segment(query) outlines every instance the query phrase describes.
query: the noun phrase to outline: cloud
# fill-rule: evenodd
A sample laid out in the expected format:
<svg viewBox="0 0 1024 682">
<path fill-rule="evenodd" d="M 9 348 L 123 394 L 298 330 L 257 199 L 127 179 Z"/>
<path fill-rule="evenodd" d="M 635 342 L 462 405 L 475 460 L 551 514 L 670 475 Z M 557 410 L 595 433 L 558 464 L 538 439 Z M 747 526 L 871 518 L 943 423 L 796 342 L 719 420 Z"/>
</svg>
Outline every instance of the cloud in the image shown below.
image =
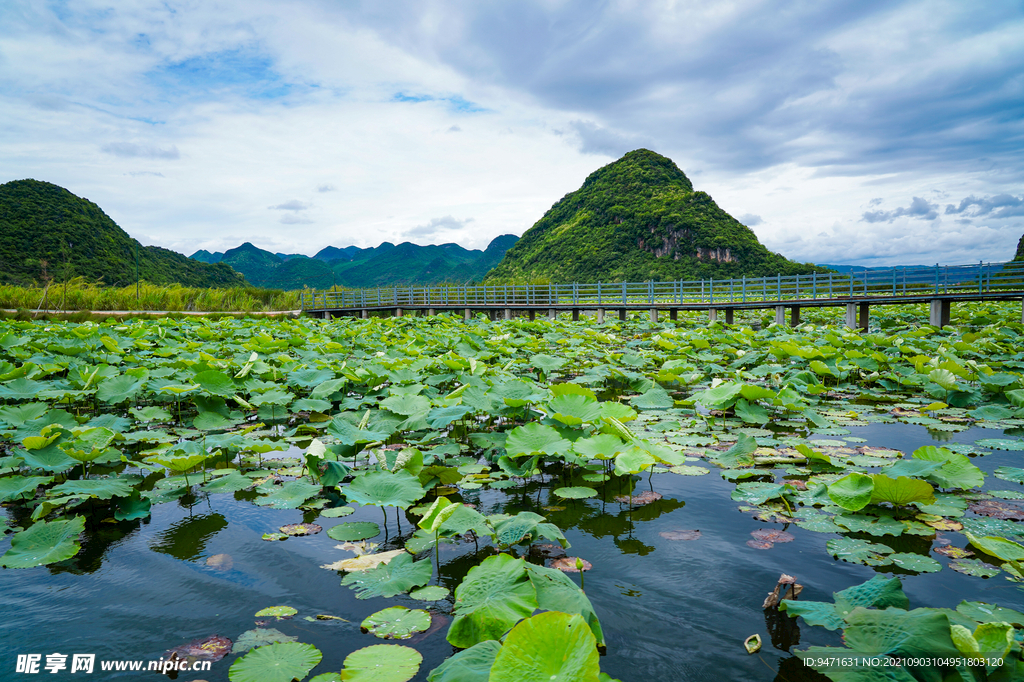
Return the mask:
<svg viewBox="0 0 1024 682">
<path fill-rule="evenodd" d="M 158 172 L 146 171 L 130 171 L 124 175 L 126 175 L 135 177 L 144 176 L 165 177 L 163 173 Z"/>
<path fill-rule="evenodd" d="M 456 125 L 452 125 L 452 126 L 448 128 L 448 132 L 461 132 L 462 130 L 461 126 Z"/>
<path fill-rule="evenodd" d="M 885 222 L 893 222 L 896 218 L 905 216 L 925 220 L 935 220 L 938 216 L 938 205 L 930 203 L 923 199 L 918 197 L 913 197 L 910 207 L 905 208 L 901 207 L 890 211 L 881 211 L 863 212 L 861 221 L 872 223 Z"/>
<path fill-rule="evenodd" d="M 972 195 L 963 199 L 957 207 L 952 204 L 946 205 L 945 214 L 965 214 L 974 217 L 988 216 L 995 219 L 1022 216 L 1024 216 L 1024 197 L 1018 197 L 1008 194 L 1001 194 L 993 196 L 979 198 Z"/>
<path fill-rule="evenodd" d="M 336 191 L 336 187 L 331 184 L 324 184 L 317 187 L 317 192 L 324 193 L 329 192 Z"/>
<path fill-rule="evenodd" d="M 876 206 L 881 204 L 885 200 L 882 198 L 873 198 L 868 202 L 869 206 Z"/>
<path fill-rule="evenodd" d="M 622 135 L 600 126 L 591 121 L 575 120 L 569 122 L 569 126 L 576 135 L 579 141 L 579 148 L 582 153 L 609 156 L 615 158 L 620 157 L 628 152 L 643 146 L 635 138 Z"/>
<path fill-rule="evenodd" d="M 102 151 L 115 156 L 127 158 L 146 158 L 176 160 L 180 158 L 180 154 L 175 144 L 167 148 L 161 148 L 156 146 L 139 144 L 126 142 L 113 142 L 105 144 L 101 148 Z"/>
<path fill-rule="evenodd" d="M 267 207 L 271 210 L 300 211 L 306 210 L 310 208 L 310 205 L 298 200 L 291 200 L 278 205 Z"/>
<path fill-rule="evenodd" d="M 286 214 L 286 215 L 281 216 L 279 222 L 283 224 L 310 224 L 314 222 L 313 220 L 302 216 Z"/>
<path fill-rule="evenodd" d="M 737 220 L 741 223 L 749 227 L 757 226 L 764 222 L 761 216 L 749 213 L 738 216 Z"/>
<path fill-rule="evenodd" d="M 422 239 L 429 239 L 440 233 L 460 230 L 475 220 L 472 218 L 467 218 L 463 220 L 459 220 L 450 215 L 432 219 L 427 223 L 403 232 L 405 237 L 411 239 L 419 238 Z"/>
</svg>

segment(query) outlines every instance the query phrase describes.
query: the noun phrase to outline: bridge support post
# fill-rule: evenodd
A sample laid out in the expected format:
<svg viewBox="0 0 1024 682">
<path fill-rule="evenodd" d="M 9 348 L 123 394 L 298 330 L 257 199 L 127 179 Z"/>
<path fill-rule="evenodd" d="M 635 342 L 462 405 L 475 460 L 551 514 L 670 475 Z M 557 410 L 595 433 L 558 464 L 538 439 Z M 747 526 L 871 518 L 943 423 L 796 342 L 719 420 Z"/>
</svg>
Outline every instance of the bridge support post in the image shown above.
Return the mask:
<svg viewBox="0 0 1024 682">
<path fill-rule="evenodd" d="M 852 330 L 857 328 L 856 312 L 857 304 L 855 303 L 846 303 L 845 326 Z"/>
<path fill-rule="evenodd" d="M 598 308 L 596 312 L 596 320 L 597 324 L 603 324 L 604 320 L 604 316 L 605 312 L 603 308 Z"/>
<path fill-rule="evenodd" d="M 360 318 L 363 319 L 367 319 L 368 317 L 368 310 L 366 309 L 361 309 L 360 314 Z"/>
<path fill-rule="evenodd" d="M 401 317 L 403 316 L 403 312 L 402 308 L 398 307 L 397 306 L 394 310 L 394 316 L 397 317 Z"/>
<path fill-rule="evenodd" d="M 430 316 L 434 316 L 436 313 L 434 308 L 428 308 L 427 315 Z"/>
<path fill-rule="evenodd" d="M 785 323 L 785 307 L 780 305 L 775 306 L 775 317 L 774 324 L 781 326 Z"/>
<path fill-rule="evenodd" d="M 549 308 L 548 311 L 548 319 L 551 320 L 555 320 L 557 315 L 557 311 L 553 308 Z"/>
<path fill-rule="evenodd" d="M 620 308 L 618 312 L 619 314 L 619 320 L 622 321 L 626 321 L 627 319 L 627 310 L 624 308 Z"/>
<path fill-rule="evenodd" d="M 659 312 L 657 308 L 651 308 L 649 312 L 650 316 L 650 322 L 653 324 L 658 322 Z"/>
<path fill-rule="evenodd" d="M 572 311 L 572 321 L 577 322 L 579 321 L 579 312 L 580 312 L 578 308 L 573 308 Z"/>
<path fill-rule="evenodd" d="M 941 328 L 950 324 L 951 310 L 951 301 L 948 299 L 934 299 L 930 301 L 930 307 L 929 324 L 936 327 Z M 1024 317 L 1024 312 L 1021 316 Z"/>
<path fill-rule="evenodd" d="M 535 321 L 536 312 L 533 308 L 528 311 L 529 319 L 531 321 Z"/>
<path fill-rule="evenodd" d="M 505 308 L 503 312 L 504 312 L 504 320 L 511 320 L 512 316 L 511 309 L 507 308 Z"/>
<path fill-rule="evenodd" d="M 674 308 L 673 308 L 669 310 L 670 320 L 675 321 L 679 320 L 678 319 L 678 309 Z"/>
<path fill-rule="evenodd" d="M 471 313 L 469 308 L 464 308 L 463 311 L 463 315 L 464 321 L 469 321 L 471 316 Z"/>
<path fill-rule="evenodd" d="M 799 326 L 800 322 L 800 306 L 790 306 L 790 324 L 793 328 Z"/>
<path fill-rule="evenodd" d="M 725 311 L 725 323 L 728 325 L 734 325 L 734 308 L 727 308 Z"/>
<path fill-rule="evenodd" d="M 870 317 L 869 308 L 869 303 L 865 302 L 859 303 L 859 316 L 858 325 L 862 331 L 867 331 L 869 328 L 869 321 Z"/>
<path fill-rule="evenodd" d="M 709 323 L 713 323 L 717 321 L 717 315 L 718 311 L 714 308 L 710 308 L 708 312 L 709 318 Z"/>
</svg>

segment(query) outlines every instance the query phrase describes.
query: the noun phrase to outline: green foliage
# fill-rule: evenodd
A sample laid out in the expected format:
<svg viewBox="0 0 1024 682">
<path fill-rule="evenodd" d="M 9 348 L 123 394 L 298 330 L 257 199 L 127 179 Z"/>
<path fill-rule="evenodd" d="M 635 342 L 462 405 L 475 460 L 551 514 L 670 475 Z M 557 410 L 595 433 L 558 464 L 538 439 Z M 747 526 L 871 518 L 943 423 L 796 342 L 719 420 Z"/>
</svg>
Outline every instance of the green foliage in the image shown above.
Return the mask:
<svg viewBox="0 0 1024 682">
<path fill-rule="evenodd" d="M 175 283 L 195 287 L 220 287 L 245 285 L 243 277 L 228 266 L 202 263 L 169 250 L 153 246 L 142 246 L 121 229 L 95 204 L 51 183 L 27 179 L 0 184 L 0 227 L 3 237 L 0 241 L 0 283 L 27 285 L 49 281 L 56 283 L 75 277 L 122 287 L 136 281 L 136 255 L 138 259 L 138 273 L 141 280 L 160 285 Z"/>
<path fill-rule="evenodd" d="M 759 242 L 754 233 L 716 205 L 708 194 L 694 190 L 690 180 L 670 159 L 641 148 L 590 174 L 580 189 L 561 198 L 507 253 L 501 263 L 487 274 L 486 283 L 546 279 L 559 282 L 633 281 L 719 278 L 808 273 L 816 268 L 795 263 L 771 252 Z"/>
</svg>

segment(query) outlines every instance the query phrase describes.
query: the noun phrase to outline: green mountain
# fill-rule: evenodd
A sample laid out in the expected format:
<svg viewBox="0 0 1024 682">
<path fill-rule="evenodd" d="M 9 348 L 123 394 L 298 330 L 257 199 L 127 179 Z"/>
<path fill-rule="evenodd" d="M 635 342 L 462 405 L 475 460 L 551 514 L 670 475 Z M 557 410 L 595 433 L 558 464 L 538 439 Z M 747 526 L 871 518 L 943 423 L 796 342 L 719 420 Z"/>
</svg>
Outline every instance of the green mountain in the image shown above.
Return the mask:
<svg viewBox="0 0 1024 682">
<path fill-rule="evenodd" d="M 719 278 L 805 273 L 815 271 L 816 266 L 796 263 L 766 249 L 752 231 L 716 205 L 708 194 L 694 190 L 690 179 L 668 158 L 641 148 L 592 173 L 578 190 L 563 197 L 509 249 L 502 261 L 485 276 L 487 282 L 545 280 L 556 282 L 632 281 Z"/>
<path fill-rule="evenodd" d="M 1024 261 L 1024 236 L 1022 236 L 1018 243 L 1017 250 L 1013 261 Z"/>
<path fill-rule="evenodd" d="M 191 255 L 189 258 L 203 262 L 212 264 L 219 263 L 222 259 L 224 254 L 221 252 L 217 252 L 211 253 L 205 250 L 199 250 Z"/>
<path fill-rule="evenodd" d="M 243 277 L 226 265 L 204 263 L 160 247 L 142 245 L 126 233 L 95 204 L 51 183 L 27 179 L 3 183 L 0 189 L 0 282 L 27 285 L 48 280 L 59 281 L 66 277 L 81 277 L 106 284 L 125 286 L 136 281 L 136 256 L 138 260 L 138 273 L 141 279 L 156 284 L 178 283 L 198 287 L 217 287 L 245 285 Z"/>
<path fill-rule="evenodd" d="M 216 260 L 244 274 L 247 280 L 259 286 L 291 290 L 305 287 L 324 289 L 336 285 L 358 288 L 399 285 L 403 286 L 428 284 L 477 282 L 502 259 L 505 253 L 518 239 L 513 235 L 503 235 L 494 239 L 484 251 L 466 249 L 456 244 L 431 245 L 423 246 L 406 242 L 398 245 L 387 242 L 365 249 L 353 246 L 343 248 L 326 247 L 311 258 L 303 255 L 277 254 L 261 249 L 248 242 L 221 254 L 198 251 L 190 257 L 199 260 Z"/>
</svg>

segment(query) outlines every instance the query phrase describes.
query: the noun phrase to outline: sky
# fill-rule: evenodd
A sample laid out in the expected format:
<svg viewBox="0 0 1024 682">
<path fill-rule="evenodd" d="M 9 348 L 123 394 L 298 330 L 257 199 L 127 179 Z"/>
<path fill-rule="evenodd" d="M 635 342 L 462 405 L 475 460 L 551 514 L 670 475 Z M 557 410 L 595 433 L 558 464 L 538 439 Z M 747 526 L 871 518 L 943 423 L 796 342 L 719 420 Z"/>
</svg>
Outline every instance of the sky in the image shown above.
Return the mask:
<svg viewBox="0 0 1024 682">
<path fill-rule="evenodd" d="M 3 0 L 0 4 L 0 182 L 28 178 L 52 182 L 92 201 L 139 241 L 190 254 L 197 250 L 222 251 L 247 241 L 274 252 L 314 254 L 324 247 L 410 241 L 482 248 L 500 234 L 521 234 L 592 172 L 638 147 L 672 158 L 696 186 L 751 229 L 768 248 L 799 261 L 876 266 L 1009 260 L 1024 231 L 1024 3 L 995 0 L 979 2 L 841 0 L 800 2 L 633 0 Z"/>
</svg>

